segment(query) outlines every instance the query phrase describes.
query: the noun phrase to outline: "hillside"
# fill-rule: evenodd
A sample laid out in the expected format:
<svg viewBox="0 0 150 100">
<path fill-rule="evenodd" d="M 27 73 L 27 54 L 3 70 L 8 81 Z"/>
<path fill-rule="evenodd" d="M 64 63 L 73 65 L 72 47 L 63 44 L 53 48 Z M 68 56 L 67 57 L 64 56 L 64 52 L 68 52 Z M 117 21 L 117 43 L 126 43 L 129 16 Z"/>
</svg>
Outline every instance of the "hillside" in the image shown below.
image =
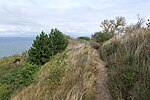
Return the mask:
<svg viewBox="0 0 150 100">
<path fill-rule="evenodd" d="M 11 100 L 63 100 L 100 100 L 98 99 L 104 100 L 108 100 L 109 96 L 106 84 L 107 84 L 107 71 L 103 62 L 100 60 L 98 52 L 90 46 L 89 42 L 76 40 L 72 40 L 69 45 L 67 49 L 63 52 L 58 54 L 52 58 L 49 62 L 42 66 L 38 73 L 38 78 L 36 81 L 36 83 L 32 84 L 29 86 L 20 91 L 16 92 L 11 98 Z"/>
<path fill-rule="evenodd" d="M 9 57 L 5 57 L 0 60 L 0 100 L 55 100 L 149 100 L 150 94 L 150 84 L 149 86 L 150 78 L 150 32 L 149 28 L 133 29 L 125 32 L 126 33 L 122 35 L 115 35 L 110 39 L 102 43 L 98 43 L 94 44 L 95 42 L 83 40 L 79 38 L 75 39 L 69 39 L 69 43 L 68 47 L 64 51 L 53 56 L 48 62 L 41 66 L 35 65 L 27 62 L 26 59 L 27 55 L 25 53 L 21 55 L 16 55 Z"/>
</svg>

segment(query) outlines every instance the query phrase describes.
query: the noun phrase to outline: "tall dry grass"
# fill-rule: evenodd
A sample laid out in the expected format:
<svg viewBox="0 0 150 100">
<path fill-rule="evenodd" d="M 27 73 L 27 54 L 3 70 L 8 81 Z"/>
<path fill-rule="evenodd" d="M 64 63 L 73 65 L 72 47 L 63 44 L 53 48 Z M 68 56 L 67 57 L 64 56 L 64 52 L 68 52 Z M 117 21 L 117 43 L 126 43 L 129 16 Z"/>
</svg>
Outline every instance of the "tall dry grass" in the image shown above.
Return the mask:
<svg viewBox="0 0 150 100">
<path fill-rule="evenodd" d="M 100 48 L 100 52 L 101 56 L 105 62 L 106 62 L 109 69 L 109 88 L 111 93 L 112 99 L 113 100 L 150 100 L 150 53 L 150 30 L 148 29 L 140 28 L 142 29 L 134 29 L 131 31 L 126 31 L 126 33 L 121 37 L 119 39 L 115 38 L 106 43 Z"/>
</svg>

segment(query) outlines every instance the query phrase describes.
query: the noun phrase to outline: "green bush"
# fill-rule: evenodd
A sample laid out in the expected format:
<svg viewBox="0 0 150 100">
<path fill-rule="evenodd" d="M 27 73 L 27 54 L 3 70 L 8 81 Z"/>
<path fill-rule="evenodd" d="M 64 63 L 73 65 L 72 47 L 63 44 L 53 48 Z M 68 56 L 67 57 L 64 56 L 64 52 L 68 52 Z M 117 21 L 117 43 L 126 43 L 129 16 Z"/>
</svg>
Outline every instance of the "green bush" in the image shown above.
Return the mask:
<svg viewBox="0 0 150 100">
<path fill-rule="evenodd" d="M 16 65 L 17 67 L 8 71 L 8 72 L 0 76 L 0 100 L 8 100 L 13 93 L 17 90 L 29 85 L 32 83 L 33 83 L 34 79 L 35 72 L 36 73 L 39 69 L 40 67 L 36 65 L 32 65 L 32 64 L 27 63 L 25 64 Z"/>
<path fill-rule="evenodd" d="M 44 63 L 48 62 L 51 57 L 59 52 L 62 52 L 67 47 L 68 43 L 67 37 L 66 39 L 64 35 L 64 34 L 57 29 L 55 28 L 56 29 L 52 29 L 49 35 L 48 35 L 43 32 L 39 35 L 41 36 L 37 36 L 32 45 L 32 46 L 29 50 L 29 61 L 36 64 L 41 65 L 46 64 Z"/>
<path fill-rule="evenodd" d="M 114 36 L 112 34 L 104 32 L 96 32 L 92 37 L 93 40 L 99 43 L 102 43 L 112 38 Z"/>
<path fill-rule="evenodd" d="M 84 36 L 80 37 L 77 38 L 88 41 L 92 40 L 88 37 Z"/>
</svg>

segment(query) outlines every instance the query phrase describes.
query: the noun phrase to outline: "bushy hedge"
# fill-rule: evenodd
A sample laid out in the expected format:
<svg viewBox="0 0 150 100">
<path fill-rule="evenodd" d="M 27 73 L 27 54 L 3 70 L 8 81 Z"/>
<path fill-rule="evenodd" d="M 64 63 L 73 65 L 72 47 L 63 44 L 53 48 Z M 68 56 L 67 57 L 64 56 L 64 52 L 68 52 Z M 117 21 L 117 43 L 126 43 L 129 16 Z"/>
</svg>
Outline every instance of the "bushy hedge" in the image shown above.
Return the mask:
<svg viewBox="0 0 150 100">
<path fill-rule="evenodd" d="M 61 33 L 58 29 L 54 28 L 56 29 L 52 29 L 49 35 L 48 35 L 43 32 L 38 36 L 36 38 L 34 41 L 34 43 L 33 43 L 31 48 L 29 50 L 29 61 L 36 64 L 41 65 L 45 64 L 51 57 L 59 52 L 62 52 L 66 48 L 68 44 L 68 40 L 67 39 L 62 32 Z"/>
</svg>

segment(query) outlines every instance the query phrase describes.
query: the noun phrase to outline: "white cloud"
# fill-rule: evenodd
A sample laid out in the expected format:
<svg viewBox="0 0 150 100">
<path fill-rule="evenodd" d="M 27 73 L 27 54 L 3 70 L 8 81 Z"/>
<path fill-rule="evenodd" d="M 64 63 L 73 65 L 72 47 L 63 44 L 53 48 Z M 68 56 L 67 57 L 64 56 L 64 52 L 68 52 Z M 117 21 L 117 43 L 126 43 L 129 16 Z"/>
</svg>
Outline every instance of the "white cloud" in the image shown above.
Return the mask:
<svg viewBox="0 0 150 100">
<path fill-rule="evenodd" d="M 104 19 L 113 18 L 117 16 L 125 16 L 129 22 L 135 22 L 135 20 L 137 16 L 135 15 L 139 14 L 143 17 L 149 18 L 150 14 L 146 12 L 150 9 L 149 5 L 150 1 L 146 0 L 129 0 L 131 1 L 125 0 L 73 0 L 14 0 L 2 0 L 0 4 L 0 15 L 1 13 L 0 22 L 0 35 L 3 35 L 5 32 L 5 35 L 10 35 L 11 33 L 14 35 L 21 35 L 25 33 L 32 34 L 39 33 L 43 30 L 48 32 L 51 28 L 55 28 L 56 27 L 63 31 L 64 33 L 74 35 L 72 34 L 83 35 L 89 35 L 93 33 L 94 32 L 99 30 L 100 21 Z"/>
</svg>

